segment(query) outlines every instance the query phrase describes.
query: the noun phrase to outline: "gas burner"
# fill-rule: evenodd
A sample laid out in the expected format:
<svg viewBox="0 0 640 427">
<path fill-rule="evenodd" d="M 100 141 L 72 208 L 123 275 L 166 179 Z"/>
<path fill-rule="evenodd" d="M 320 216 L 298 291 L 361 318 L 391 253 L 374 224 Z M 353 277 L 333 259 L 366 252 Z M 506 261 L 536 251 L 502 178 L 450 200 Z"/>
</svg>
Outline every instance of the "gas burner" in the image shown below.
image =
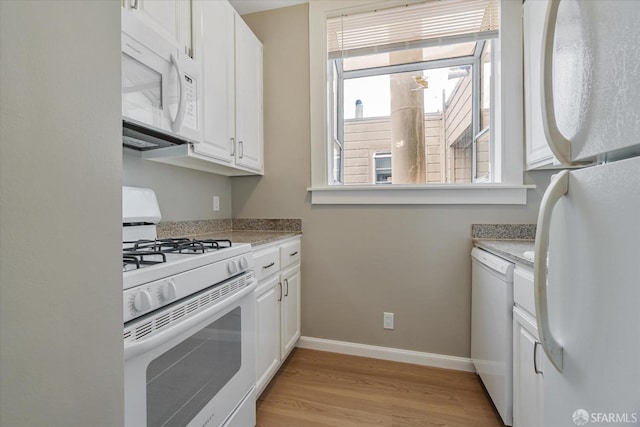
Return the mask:
<svg viewBox="0 0 640 427">
<path fill-rule="evenodd" d="M 224 240 L 208 239 L 200 240 L 185 238 L 172 238 L 168 239 L 144 239 L 133 241 L 127 241 L 123 242 L 123 271 L 137 270 L 144 267 L 168 262 L 167 257 L 193 256 L 205 254 L 219 250 L 231 248 L 233 243 L 229 240 Z"/>
<path fill-rule="evenodd" d="M 183 253 L 187 254 L 202 253 L 212 250 L 216 250 L 231 247 L 233 243 L 229 240 L 223 239 L 222 240 L 212 239 L 199 240 L 186 238 L 170 238 L 168 239 L 144 240 L 140 240 L 132 242 L 124 242 L 126 252 L 138 254 L 153 253 Z"/>
<path fill-rule="evenodd" d="M 125 250 L 123 253 L 123 269 L 124 271 L 141 268 L 142 266 L 149 265 L 158 264 L 166 262 L 166 257 L 164 253 L 158 252 L 148 251 L 144 252 L 128 251 Z"/>
</svg>

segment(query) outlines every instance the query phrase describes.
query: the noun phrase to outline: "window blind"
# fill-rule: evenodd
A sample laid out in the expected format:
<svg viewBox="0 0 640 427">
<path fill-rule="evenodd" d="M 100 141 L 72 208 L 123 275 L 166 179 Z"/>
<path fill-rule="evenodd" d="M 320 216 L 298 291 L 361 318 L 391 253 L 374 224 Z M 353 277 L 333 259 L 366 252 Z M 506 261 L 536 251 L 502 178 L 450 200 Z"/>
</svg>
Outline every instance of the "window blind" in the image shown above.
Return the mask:
<svg viewBox="0 0 640 427">
<path fill-rule="evenodd" d="M 344 14 L 327 20 L 328 50 L 329 59 L 373 54 L 415 48 L 494 38 L 498 36 L 499 24 L 499 9 L 498 0 L 431 0 L 426 2 L 376 10 L 364 13 Z"/>
</svg>

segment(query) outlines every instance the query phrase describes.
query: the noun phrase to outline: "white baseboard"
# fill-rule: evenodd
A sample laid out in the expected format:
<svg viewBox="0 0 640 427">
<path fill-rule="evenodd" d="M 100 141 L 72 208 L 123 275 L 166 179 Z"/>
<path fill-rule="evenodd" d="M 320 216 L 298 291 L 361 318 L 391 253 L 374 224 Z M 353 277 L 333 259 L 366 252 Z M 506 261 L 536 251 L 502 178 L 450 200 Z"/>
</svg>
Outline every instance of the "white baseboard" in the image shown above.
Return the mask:
<svg viewBox="0 0 640 427">
<path fill-rule="evenodd" d="M 317 338 L 301 336 L 297 343 L 297 347 L 372 358 L 407 363 L 468 372 L 476 372 L 471 359 L 462 357 L 451 356 L 422 352 L 354 343 Z"/>
</svg>

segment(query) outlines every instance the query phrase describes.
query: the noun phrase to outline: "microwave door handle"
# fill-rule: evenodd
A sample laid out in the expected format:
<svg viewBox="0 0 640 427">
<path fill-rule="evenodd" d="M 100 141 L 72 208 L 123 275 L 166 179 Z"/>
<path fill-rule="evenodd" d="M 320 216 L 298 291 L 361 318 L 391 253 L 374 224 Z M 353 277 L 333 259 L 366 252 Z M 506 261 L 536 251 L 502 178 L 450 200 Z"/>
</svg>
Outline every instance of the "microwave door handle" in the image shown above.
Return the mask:
<svg viewBox="0 0 640 427">
<path fill-rule="evenodd" d="M 182 125 L 184 117 L 185 109 L 185 85 L 184 76 L 181 69 L 180 65 L 175 55 L 171 53 L 170 60 L 171 58 L 171 63 L 175 68 L 178 75 L 179 87 L 179 103 L 177 112 L 176 117 L 171 126 L 173 132 L 178 133 Z"/>
<path fill-rule="evenodd" d="M 553 86 L 552 82 L 553 72 L 553 49 L 557 17 L 560 0 L 550 0 L 548 6 L 545 17 L 542 44 L 541 67 L 541 90 L 540 94 L 541 98 L 542 122 L 544 133 L 550 149 L 557 159 L 564 165 L 572 165 L 570 153 L 570 141 L 563 136 L 557 126 L 553 96 Z"/>
<path fill-rule="evenodd" d="M 541 202 L 535 239 L 534 288 L 536 318 L 540 341 L 544 351 L 555 368 L 561 373 L 563 368 L 563 348 L 551 332 L 549 321 L 547 286 L 547 263 L 549 243 L 550 225 L 553 210 L 555 205 L 568 192 L 569 171 L 563 170 L 554 178 L 545 193 Z"/>
</svg>

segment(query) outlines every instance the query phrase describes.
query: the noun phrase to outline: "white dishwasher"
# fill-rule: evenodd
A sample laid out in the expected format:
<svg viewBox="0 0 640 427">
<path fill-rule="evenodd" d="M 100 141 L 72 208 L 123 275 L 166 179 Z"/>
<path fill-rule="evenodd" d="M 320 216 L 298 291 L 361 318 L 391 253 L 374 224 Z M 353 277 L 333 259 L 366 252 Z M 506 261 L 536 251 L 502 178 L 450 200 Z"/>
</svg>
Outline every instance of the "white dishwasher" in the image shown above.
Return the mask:
<svg viewBox="0 0 640 427">
<path fill-rule="evenodd" d="M 471 251 L 472 261 L 472 294 L 471 339 L 471 358 L 481 379 L 505 425 L 512 425 L 513 390 L 512 383 L 513 372 L 512 368 L 513 294 L 513 276 L 514 264 L 481 249 L 475 248 Z"/>
</svg>

